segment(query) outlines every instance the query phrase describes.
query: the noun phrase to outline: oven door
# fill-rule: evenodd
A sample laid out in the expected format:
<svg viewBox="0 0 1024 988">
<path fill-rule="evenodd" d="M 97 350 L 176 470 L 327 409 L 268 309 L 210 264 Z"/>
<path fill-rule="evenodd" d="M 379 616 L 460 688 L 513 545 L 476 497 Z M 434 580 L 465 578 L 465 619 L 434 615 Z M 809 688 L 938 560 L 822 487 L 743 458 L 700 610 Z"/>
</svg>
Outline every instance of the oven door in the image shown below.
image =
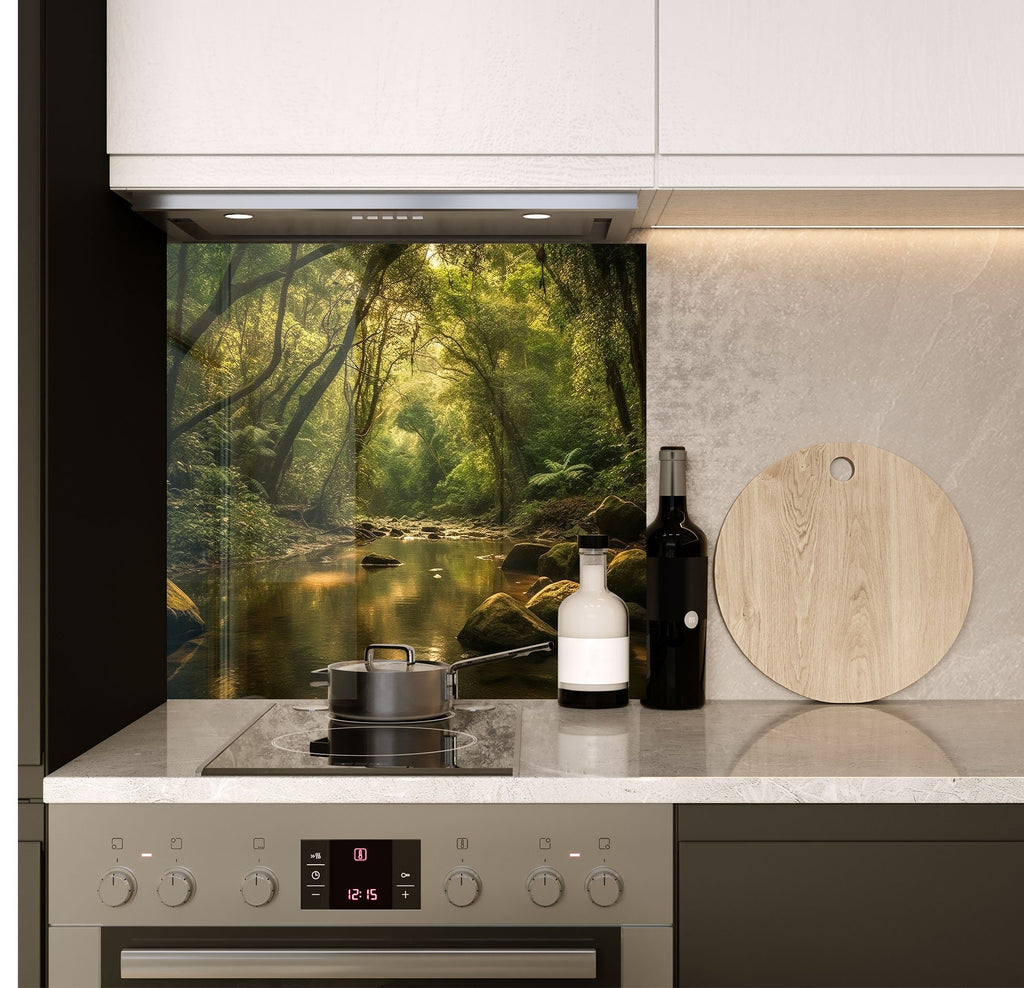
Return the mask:
<svg viewBox="0 0 1024 988">
<path fill-rule="evenodd" d="M 348 986 L 440 986 L 501 985 L 622 986 L 621 932 L 619 927 L 481 927 L 477 928 L 395 927 L 388 929 L 294 927 L 270 929 L 234 928 L 125 928 L 103 928 L 101 935 L 101 982 L 102 986 L 139 985 L 189 986 L 206 985 L 286 986 L 341 984 Z"/>
</svg>

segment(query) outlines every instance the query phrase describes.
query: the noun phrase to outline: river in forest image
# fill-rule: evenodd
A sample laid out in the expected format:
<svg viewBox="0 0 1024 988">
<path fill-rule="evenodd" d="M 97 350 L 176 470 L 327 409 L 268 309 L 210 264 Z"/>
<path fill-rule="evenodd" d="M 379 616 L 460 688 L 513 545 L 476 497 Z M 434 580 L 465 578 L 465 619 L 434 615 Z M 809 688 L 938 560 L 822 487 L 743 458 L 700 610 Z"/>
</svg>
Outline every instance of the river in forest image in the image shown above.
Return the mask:
<svg viewBox="0 0 1024 988">
<path fill-rule="evenodd" d="M 578 534 L 605 534 L 612 549 L 641 551 L 646 498 L 646 254 L 642 244 L 295 242 L 169 243 L 167 251 L 167 435 L 168 697 L 310 697 L 309 672 L 335 661 L 354 661 L 373 642 L 408 644 L 425 660 L 455 661 L 468 653 L 487 654 L 554 637 L 557 606 L 579 572 L 573 546 Z M 557 660 L 548 655 L 473 667 L 460 676 L 462 693 L 480 697 L 555 697 Z M 634 629 L 643 626 L 645 568 L 637 558 L 619 569 Z M 543 575 L 559 587 L 537 601 L 528 593 L 540 575 L 538 554 L 517 555 L 524 543 L 561 548 L 543 564 Z M 631 694 L 642 693 L 644 644 L 634 641 Z M 365 565 L 368 554 L 394 558 Z M 510 571 L 500 564 L 514 548 Z"/>
<path fill-rule="evenodd" d="M 325 688 L 309 686 L 309 672 L 332 662 L 360 659 L 367 645 L 375 643 L 411 644 L 418 659 L 452 662 L 476 653 L 463 647 L 455 637 L 472 611 L 491 593 L 505 592 L 524 603 L 536 574 L 502 572 L 501 561 L 513 544 L 510 539 L 460 539 L 384 538 L 367 545 L 346 544 L 307 555 L 238 565 L 227 576 L 218 568 L 177 576 L 175 582 L 193 600 L 208 626 L 204 637 L 184 644 L 168 656 L 168 698 L 326 698 Z M 464 670 L 458 678 L 460 696 L 471 698 L 557 697 L 557 659 L 552 655 L 505 660 Z M 645 675 L 644 636 L 631 634 L 630 695 L 641 696 Z M 365 568 L 359 562 L 370 551 L 400 559 L 401 566 Z"/>
</svg>

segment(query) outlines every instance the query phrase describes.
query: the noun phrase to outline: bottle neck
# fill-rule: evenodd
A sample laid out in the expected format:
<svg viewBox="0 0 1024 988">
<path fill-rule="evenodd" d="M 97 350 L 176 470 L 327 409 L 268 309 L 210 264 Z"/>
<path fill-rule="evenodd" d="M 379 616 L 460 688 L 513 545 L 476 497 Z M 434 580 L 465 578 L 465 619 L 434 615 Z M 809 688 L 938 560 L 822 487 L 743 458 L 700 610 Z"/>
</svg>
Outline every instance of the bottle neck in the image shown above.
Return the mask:
<svg viewBox="0 0 1024 988">
<path fill-rule="evenodd" d="M 606 589 L 607 551 L 603 549 L 581 549 L 579 553 L 580 559 L 580 590 L 602 591 Z"/>
<path fill-rule="evenodd" d="M 684 458 L 678 459 L 662 460 L 660 464 L 659 495 L 659 514 L 666 515 L 671 513 L 686 516 L 686 462 Z"/>
<path fill-rule="evenodd" d="M 662 460 L 660 464 L 659 497 L 663 499 L 667 497 L 674 497 L 678 499 L 685 499 L 686 491 L 686 459 L 673 459 L 671 460 Z"/>
</svg>

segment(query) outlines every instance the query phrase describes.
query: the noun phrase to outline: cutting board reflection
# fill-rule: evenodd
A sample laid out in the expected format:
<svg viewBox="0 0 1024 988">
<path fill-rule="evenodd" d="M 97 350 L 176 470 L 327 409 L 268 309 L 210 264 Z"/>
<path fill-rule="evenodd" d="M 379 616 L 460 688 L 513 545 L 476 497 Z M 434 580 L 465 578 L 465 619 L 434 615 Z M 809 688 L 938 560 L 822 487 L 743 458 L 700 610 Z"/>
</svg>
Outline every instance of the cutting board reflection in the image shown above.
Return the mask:
<svg viewBox="0 0 1024 988">
<path fill-rule="evenodd" d="M 824 443 L 792 453 L 763 470 L 739 495 L 723 523 L 715 554 L 714 577 L 720 611 L 736 644 L 759 670 L 795 693 L 828 702 L 860 702 L 882 698 L 908 686 L 933 668 L 952 645 L 965 619 L 971 597 L 972 567 L 970 548 L 962 522 L 945 494 L 927 475 L 906 460 L 880 448 L 861 443 Z"/>
<path fill-rule="evenodd" d="M 896 714 L 877 706 L 813 706 L 805 712 L 785 718 L 765 731 L 742 753 L 730 770 L 730 775 L 759 777 L 794 776 L 826 778 L 859 776 L 876 778 L 908 776 L 949 778 L 958 775 L 958 770 L 940 746 L 928 735 Z"/>
</svg>

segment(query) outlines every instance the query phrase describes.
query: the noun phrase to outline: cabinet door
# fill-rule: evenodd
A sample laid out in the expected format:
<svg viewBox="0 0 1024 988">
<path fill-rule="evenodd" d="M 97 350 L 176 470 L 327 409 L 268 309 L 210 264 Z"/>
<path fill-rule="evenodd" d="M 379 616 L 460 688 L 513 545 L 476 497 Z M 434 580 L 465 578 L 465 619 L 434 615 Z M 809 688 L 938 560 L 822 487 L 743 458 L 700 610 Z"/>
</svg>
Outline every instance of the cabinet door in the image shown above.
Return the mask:
<svg viewBox="0 0 1024 988">
<path fill-rule="evenodd" d="M 812 0 L 661 0 L 659 7 L 659 152 L 664 155 L 991 155 L 1024 153 L 1024 7 L 1018 0 L 870 0 L 847 3 Z"/>
<path fill-rule="evenodd" d="M 521 0 L 513 5 L 464 0 L 290 0 L 160 0 L 108 0 L 108 152 L 114 155 L 453 155 L 502 155 L 653 154 L 655 139 L 655 0 Z"/>
<path fill-rule="evenodd" d="M 1024 878 L 1024 842 L 1004 841 L 689 841 L 679 844 L 678 969 L 681 986 L 784 986 L 788 988 L 840 986 L 895 986 L 929 988 L 1024 985 L 1018 942 L 1020 929 L 1020 891 Z"/>
</svg>

